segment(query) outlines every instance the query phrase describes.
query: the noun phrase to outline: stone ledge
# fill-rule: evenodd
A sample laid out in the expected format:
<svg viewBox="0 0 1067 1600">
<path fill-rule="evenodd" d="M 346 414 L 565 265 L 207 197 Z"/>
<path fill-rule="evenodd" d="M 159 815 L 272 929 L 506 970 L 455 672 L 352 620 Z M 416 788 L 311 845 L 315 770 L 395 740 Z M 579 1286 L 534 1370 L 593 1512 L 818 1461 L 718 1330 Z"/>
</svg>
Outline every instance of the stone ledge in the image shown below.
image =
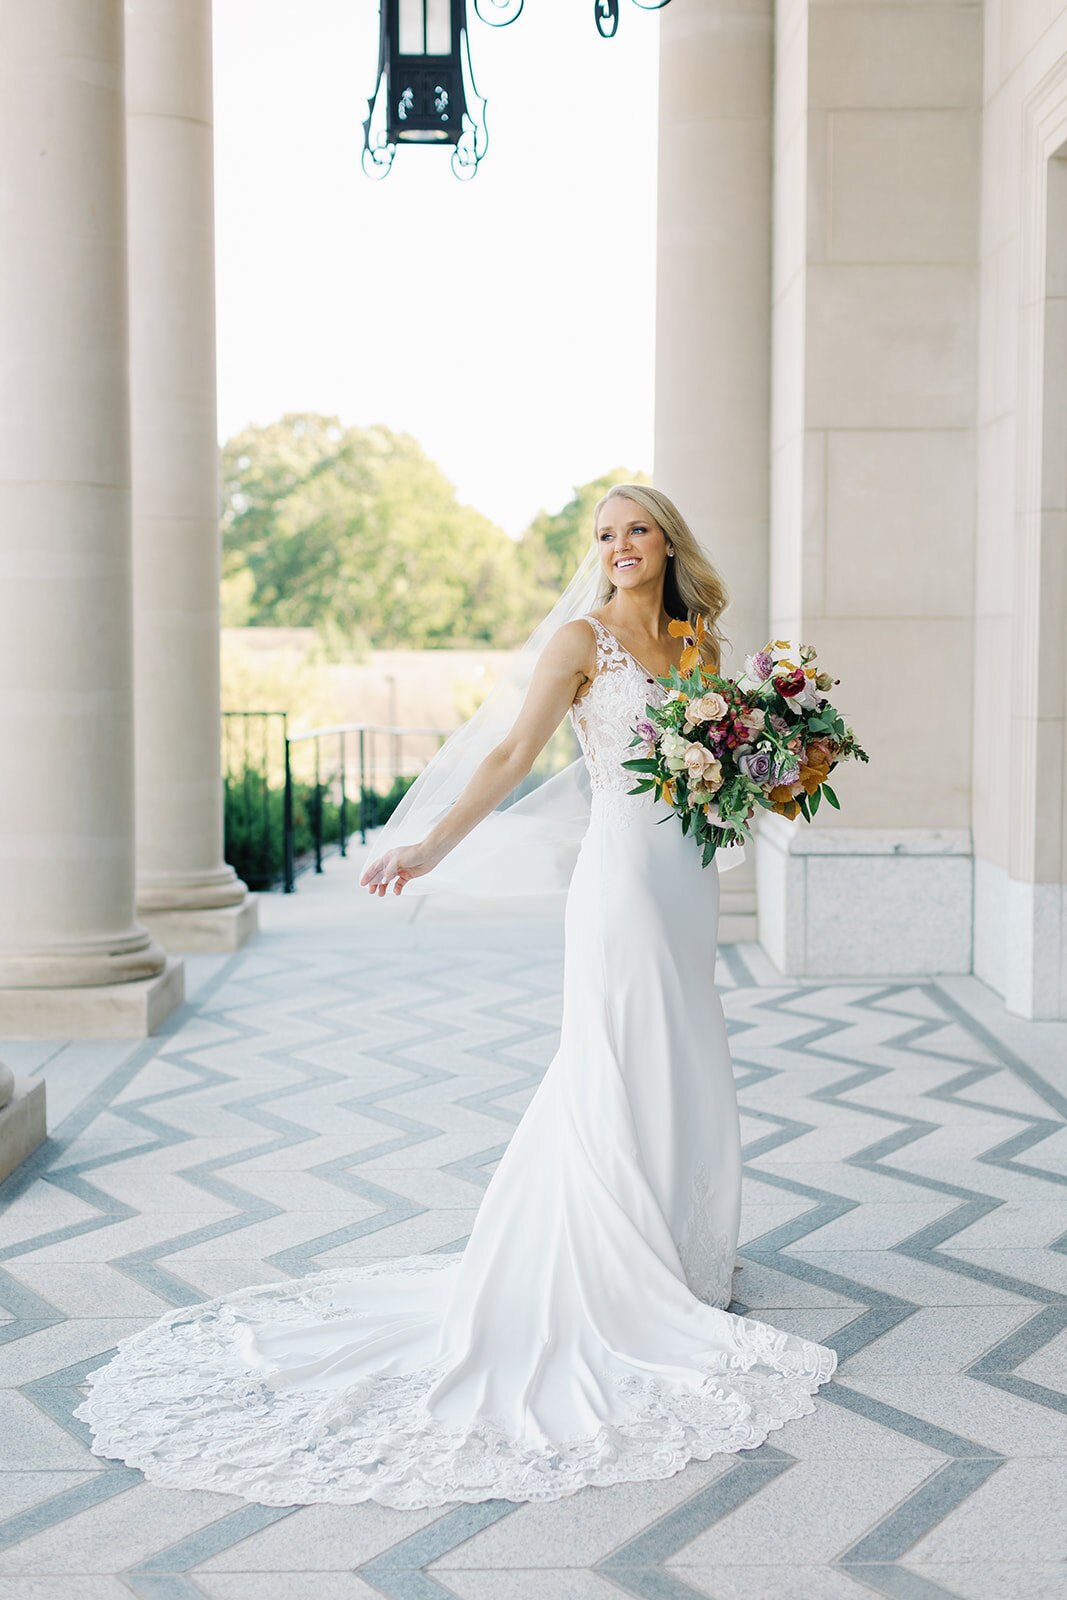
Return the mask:
<svg viewBox="0 0 1067 1600">
<path fill-rule="evenodd" d="M 138 1038 L 150 1036 L 184 1000 L 184 963 L 170 956 L 163 971 L 153 977 L 121 984 L 63 988 L 0 988 L 0 1038 L 19 1039 Z"/>
<path fill-rule="evenodd" d="M 154 910 L 138 907 L 138 920 L 166 951 L 178 953 L 223 953 L 237 950 L 255 936 L 259 927 L 258 897 L 250 894 L 239 904 L 223 907 L 188 910 Z"/>
<path fill-rule="evenodd" d="M 817 827 L 775 816 L 766 816 L 760 821 L 759 836 L 774 848 L 795 855 L 852 856 L 860 857 L 883 856 L 950 856 L 969 857 L 972 853 L 971 835 L 969 829 L 854 829 Z"/>
<path fill-rule="evenodd" d="M 43 1078 L 33 1079 L 15 1078 L 13 1098 L 0 1110 L 0 1183 L 43 1142 L 47 1135 L 46 1118 L 46 1086 Z"/>
</svg>

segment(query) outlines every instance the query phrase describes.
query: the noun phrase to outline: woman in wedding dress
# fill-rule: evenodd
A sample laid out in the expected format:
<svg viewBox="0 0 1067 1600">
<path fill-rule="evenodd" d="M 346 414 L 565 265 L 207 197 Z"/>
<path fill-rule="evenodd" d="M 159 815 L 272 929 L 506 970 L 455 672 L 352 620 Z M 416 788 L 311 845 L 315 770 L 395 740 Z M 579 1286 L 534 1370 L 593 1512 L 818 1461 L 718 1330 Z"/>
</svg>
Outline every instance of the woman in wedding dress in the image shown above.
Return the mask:
<svg viewBox="0 0 1067 1600">
<path fill-rule="evenodd" d="M 159 1484 L 234 1493 L 269 1505 L 368 1500 L 409 1508 L 483 1499 L 550 1500 L 589 1486 L 670 1476 L 691 1460 L 759 1446 L 771 1430 L 813 1410 L 812 1394 L 835 1371 L 834 1351 L 728 1312 L 740 1208 L 739 1120 L 723 1013 L 713 984 L 720 877 L 651 794 L 629 795 L 634 779 L 624 770 L 634 725 L 666 692 L 655 680 L 677 663 L 682 643 L 666 632 L 670 616 L 704 617 L 712 664 L 725 591 L 675 507 L 659 491 L 624 485 L 599 502 L 594 519 L 601 574 L 600 605 L 557 630 L 541 653 L 520 715 L 423 840 L 388 850 L 363 873 L 372 895 L 395 891 L 432 872 L 512 790 L 569 712 L 591 780 L 592 809 L 567 894 L 562 1028 L 559 1048 L 491 1181 L 464 1251 L 334 1270 L 177 1311 L 122 1344 L 77 1413 L 94 1427 L 96 1453 L 123 1460 Z"/>
</svg>

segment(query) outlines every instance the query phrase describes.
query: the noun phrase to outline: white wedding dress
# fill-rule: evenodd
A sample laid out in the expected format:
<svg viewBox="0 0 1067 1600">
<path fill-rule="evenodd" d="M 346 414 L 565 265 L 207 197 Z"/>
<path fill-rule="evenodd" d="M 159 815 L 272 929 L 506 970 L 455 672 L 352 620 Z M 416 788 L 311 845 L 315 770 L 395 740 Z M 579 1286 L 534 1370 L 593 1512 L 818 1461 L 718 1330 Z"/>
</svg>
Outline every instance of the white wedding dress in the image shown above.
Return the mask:
<svg viewBox="0 0 1067 1600">
<path fill-rule="evenodd" d="M 96 1453 L 140 1468 L 154 1484 L 228 1492 L 270 1505 L 373 1500 L 401 1509 L 484 1499 L 549 1500 L 589 1486 L 667 1477 L 692 1460 L 758 1446 L 774 1428 L 813 1410 L 812 1394 L 835 1371 L 834 1351 L 728 1312 L 739 1217 L 740 1161 L 738 1112 L 722 1008 L 713 985 L 720 875 L 701 868 L 697 846 L 649 795 L 629 796 L 632 778 L 623 768 L 634 722 L 664 691 L 603 626 L 595 622 L 598 673 L 571 714 L 592 778 L 592 812 L 567 899 L 563 1021 L 559 1048 L 489 1185 L 465 1251 L 327 1271 L 174 1312 L 123 1343 L 77 1412 L 94 1429 Z"/>
</svg>

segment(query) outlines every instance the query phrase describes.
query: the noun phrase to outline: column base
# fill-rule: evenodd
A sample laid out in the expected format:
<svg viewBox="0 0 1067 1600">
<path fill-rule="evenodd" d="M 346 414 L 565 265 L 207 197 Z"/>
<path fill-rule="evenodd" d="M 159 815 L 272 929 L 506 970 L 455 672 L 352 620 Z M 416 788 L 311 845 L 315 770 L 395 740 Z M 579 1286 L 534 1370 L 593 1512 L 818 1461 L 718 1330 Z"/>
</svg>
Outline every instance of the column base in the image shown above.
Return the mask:
<svg viewBox="0 0 1067 1600">
<path fill-rule="evenodd" d="M 152 979 L 164 971 L 166 952 L 153 941 L 143 926 L 137 925 L 132 933 L 97 937 L 66 946 L 55 945 L 0 955 L 0 992 L 25 989 L 60 990 L 93 986 L 110 987 Z"/>
<path fill-rule="evenodd" d="M 220 868 L 201 873 L 138 873 L 136 891 L 139 921 L 146 926 L 143 914 L 164 911 L 190 911 L 224 908 L 241 905 L 249 894 L 245 885 L 227 863 Z"/>
<path fill-rule="evenodd" d="M 15 1080 L 12 1098 L 0 1110 L 0 1183 L 43 1142 L 47 1135 L 46 1120 L 46 1086 L 43 1078 Z"/>
<path fill-rule="evenodd" d="M 248 895 L 241 904 L 213 909 L 169 910 L 147 910 L 139 907 L 138 920 L 167 951 L 185 953 L 210 953 L 236 951 L 258 932 L 258 896 Z"/>
<path fill-rule="evenodd" d="M 757 846 L 759 939 L 769 958 L 783 974 L 793 976 L 881 976 L 971 972 L 972 962 L 973 868 L 970 831 L 943 829 L 862 830 L 812 828 L 771 815 L 761 821 Z"/>
<path fill-rule="evenodd" d="M 151 1035 L 184 1000 L 184 964 L 178 959 L 168 958 L 162 971 L 147 979 L 115 984 L 73 988 L 0 988 L 0 1039 L 142 1038 Z"/>
</svg>

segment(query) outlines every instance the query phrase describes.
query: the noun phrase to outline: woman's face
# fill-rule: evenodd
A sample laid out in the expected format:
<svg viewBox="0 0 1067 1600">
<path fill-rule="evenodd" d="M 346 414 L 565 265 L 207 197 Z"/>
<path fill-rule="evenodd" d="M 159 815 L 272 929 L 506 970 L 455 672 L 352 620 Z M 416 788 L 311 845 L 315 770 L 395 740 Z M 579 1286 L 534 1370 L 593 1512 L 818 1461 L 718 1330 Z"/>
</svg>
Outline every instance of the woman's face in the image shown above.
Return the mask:
<svg viewBox="0 0 1067 1600">
<path fill-rule="evenodd" d="M 599 513 L 596 530 L 596 542 L 602 566 L 611 583 L 620 590 L 637 589 L 649 585 L 662 585 L 668 558 L 666 538 L 661 528 L 639 504 L 631 499 L 615 496 L 606 500 Z"/>
</svg>

